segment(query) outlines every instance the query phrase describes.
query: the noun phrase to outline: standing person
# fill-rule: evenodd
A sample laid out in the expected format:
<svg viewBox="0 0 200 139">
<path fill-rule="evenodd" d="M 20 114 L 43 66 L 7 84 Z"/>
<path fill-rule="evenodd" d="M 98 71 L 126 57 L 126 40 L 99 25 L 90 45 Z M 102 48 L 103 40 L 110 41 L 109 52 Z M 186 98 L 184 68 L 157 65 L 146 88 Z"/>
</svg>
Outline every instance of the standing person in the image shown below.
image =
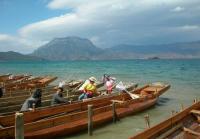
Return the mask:
<svg viewBox="0 0 200 139">
<path fill-rule="evenodd" d="M 106 88 L 106 90 L 107 94 L 111 94 L 113 89 L 115 80 L 113 78 L 109 77 L 108 79 L 107 77 L 107 80 L 105 84 Z"/>
<path fill-rule="evenodd" d="M 102 82 L 105 84 L 107 80 L 110 76 L 106 74 L 104 74 L 102 78 Z"/>
<path fill-rule="evenodd" d="M 68 101 L 67 100 L 63 98 L 63 88 L 61 87 L 60 86 L 57 90 L 57 91 L 53 96 L 51 103 L 51 105 L 54 105 L 64 103 L 68 103 Z"/>
<path fill-rule="evenodd" d="M 22 106 L 22 107 L 20 111 L 26 111 L 33 108 L 33 104 L 35 104 L 35 108 L 42 106 L 41 105 L 42 90 L 40 89 L 36 89 L 34 93 L 27 99 L 26 100 Z"/>
<path fill-rule="evenodd" d="M 92 98 L 94 93 L 97 93 L 97 90 L 95 82 L 96 82 L 96 78 L 95 77 L 91 77 L 89 78 L 89 82 L 84 88 L 83 93 L 79 96 L 79 100 L 90 98 Z"/>
<path fill-rule="evenodd" d="M 109 94 L 112 92 L 114 85 L 116 79 L 114 77 L 110 77 L 110 75 L 104 74 L 103 78 L 103 82 L 106 88 L 106 93 Z"/>
</svg>

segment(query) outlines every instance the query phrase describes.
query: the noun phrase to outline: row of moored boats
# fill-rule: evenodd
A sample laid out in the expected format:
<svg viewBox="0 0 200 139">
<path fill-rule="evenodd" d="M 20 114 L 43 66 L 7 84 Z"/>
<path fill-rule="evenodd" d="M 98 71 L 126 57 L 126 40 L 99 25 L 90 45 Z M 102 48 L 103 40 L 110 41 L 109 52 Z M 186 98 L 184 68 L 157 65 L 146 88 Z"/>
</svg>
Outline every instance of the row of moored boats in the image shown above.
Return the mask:
<svg viewBox="0 0 200 139">
<path fill-rule="evenodd" d="M 97 127 L 97 126 L 108 123 L 108 122 L 113 120 L 113 108 L 111 104 L 115 103 L 115 113 L 118 119 L 120 118 L 131 115 L 144 110 L 156 104 L 159 97 L 170 88 L 170 84 L 158 83 L 147 84 L 141 87 L 138 87 L 134 84 L 123 85 L 123 89 L 116 89 L 117 83 L 111 94 L 107 94 L 103 83 L 100 81 L 96 83 L 98 92 L 105 95 L 99 95 L 89 99 L 78 100 L 78 96 L 82 93 L 79 89 L 84 83 L 84 81 L 74 80 L 68 81 L 62 86 L 64 90 L 63 97 L 71 103 L 64 103 L 52 106 L 50 104 L 52 96 L 55 93 L 57 86 L 50 84 L 57 79 L 57 77 L 49 76 L 44 76 L 34 77 L 30 75 L 9 75 L 1 75 L 0 78 L 2 94 L 0 100 L 0 138 L 15 138 L 15 113 L 20 111 L 23 103 L 31 94 L 36 88 L 40 88 L 42 91 L 42 96 L 41 107 L 21 112 L 24 114 L 24 135 L 26 139 L 33 138 L 54 138 L 71 134 L 77 133 L 88 128 L 88 105 L 92 105 L 93 117 L 92 116 L 93 126 Z M 157 134 L 161 135 L 166 129 L 161 130 L 160 126 L 147 130 L 143 133 L 131 138 L 137 139 L 154 138 Z M 188 113 L 192 115 L 191 110 L 187 110 L 187 112 L 182 111 L 183 118 L 179 118 L 174 124 L 172 120 L 168 126 L 170 127 L 186 117 Z M 195 104 L 195 110 L 200 109 L 199 102 Z M 184 129 L 188 132 L 191 130 L 186 125 Z M 195 116 L 199 119 L 197 112 L 196 110 Z M 154 131 L 158 131 L 158 128 L 160 132 L 156 134 Z"/>
</svg>

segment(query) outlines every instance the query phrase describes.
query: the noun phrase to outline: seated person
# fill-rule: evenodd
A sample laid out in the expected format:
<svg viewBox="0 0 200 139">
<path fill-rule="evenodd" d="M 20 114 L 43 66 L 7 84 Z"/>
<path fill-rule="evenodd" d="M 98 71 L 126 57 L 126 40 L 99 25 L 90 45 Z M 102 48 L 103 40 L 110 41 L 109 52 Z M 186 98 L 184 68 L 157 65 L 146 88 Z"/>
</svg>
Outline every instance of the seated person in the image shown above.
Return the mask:
<svg viewBox="0 0 200 139">
<path fill-rule="evenodd" d="M 97 78 L 91 77 L 89 78 L 89 82 L 84 88 L 83 93 L 79 96 L 79 100 L 90 98 L 92 98 L 94 93 L 97 93 L 96 84 L 95 85 L 96 79 Z"/>
<path fill-rule="evenodd" d="M 4 92 L 4 87 L 2 82 L 0 85 L 0 98 L 3 96 Z"/>
<path fill-rule="evenodd" d="M 3 87 L 0 87 L 0 99 L 3 95 Z"/>
<path fill-rule="evenodd" d="M 33 108 L 33 104 L 35 104 L 35 108 L 40 107 L 41 106 L 41 102 L 42 90 L 40 89 L 36 89 L 34 93 L 27 99 L 26 100 L 22 106 L 21 110 L 19 111 L 25 111 L 29 110 Z"/>
<path fill-rule="evenodd" d="M 57 90 L 57 91 L 53 96 L 51 103 L 51 105 L 54 105 L 64 103 L 68 103 L 68 101 L 67 100 L 63 98 L 63 88 L 59 87 Z"/>
</svg>

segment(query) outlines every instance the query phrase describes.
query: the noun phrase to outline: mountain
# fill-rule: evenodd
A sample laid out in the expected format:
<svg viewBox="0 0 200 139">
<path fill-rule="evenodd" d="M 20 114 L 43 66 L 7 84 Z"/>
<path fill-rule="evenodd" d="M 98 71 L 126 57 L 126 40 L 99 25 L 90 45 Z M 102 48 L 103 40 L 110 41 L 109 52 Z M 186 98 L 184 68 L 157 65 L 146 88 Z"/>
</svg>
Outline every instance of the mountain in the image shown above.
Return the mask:
<svg viewBox="0 0 200 139">
<path fill-rule="evenodd" d="M 42 59 L 37 57 L 26 55 L 21 54 L 16 52 L 10 51 L 6 52 L 0 52 L 0 61 L 40 61 L 44 59 Z"/>
<path fill-rule="evenodd" d="M 33 56 L 40 57 L 44 59 L 53 60 L 101 60 L 124 59 L 151 59 L 155 57 L 160 58 L 169 58 L 173 59 L 182 58 L 200 58 L 200 41 L 191 42 L 166 44 L 146 45 L 123 44 L 118 45 L 110 48 L 104 49 L 99 48 L 94 45 L 90 40 L 82 38 L 76 37 L 67 37 L 63 38 L 56 38 L 51 41 L 48 43 L 40 47 L 31 54 Z"/>
<path fill-rule="evenodd" d="M 114 47 L 108 48 L 106 51 L 111 54 L 112 57 L 114 56 L 112 54 L 118 54 L 118 56 L 120 56 L 124 55 L 124 59 L 143 58 L 157 57 L 162 58 L 200 58 L 200 41 L 196 41 L 194 42 L 177 43 L 167 44 L 148 45 L 140 45 L 124 44 L 118 45 Z"/>
<path fill-rule="evenodd" d="M 97 59 L 95 58 L 103 52 L 103 50 L 101 49 L 96 47 L 90 40 L 77 37 L 67 37 L 65 38 L 56 38 L 51 41 L 48 43 L 42 46 L 33 52 L 32 55 L 50 60 L 80 60 Z"/>
</svg>

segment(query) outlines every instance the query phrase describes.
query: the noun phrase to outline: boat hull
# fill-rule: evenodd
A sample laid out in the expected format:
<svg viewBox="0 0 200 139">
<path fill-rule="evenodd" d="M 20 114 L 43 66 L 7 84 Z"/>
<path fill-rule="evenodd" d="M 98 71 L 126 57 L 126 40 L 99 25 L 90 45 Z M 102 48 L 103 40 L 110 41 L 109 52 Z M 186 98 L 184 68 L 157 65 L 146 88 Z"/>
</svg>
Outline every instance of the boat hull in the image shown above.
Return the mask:
<svg viewBox="0 0 200 139">
<path fill-rule="evenodd" d="M 32 139 L 51 138 L 55 138 L 59 136 L 64 136 L 79 132 L 87 129 L 88 124 L 87 122 L 87 118 L 85 118 L 83 119 L 72 123 L 68 123 L 53 127 L 54 128 L 40 130 L 38 131 L 26 133 L 25 136 L 26 139 Z M 157 98 L 153 98 L 155 99 L 151 99 L 144 102 L 135 103 L 131 102 L 128 102 L 131 104 L 125 104 L 128 105 L 128 106 L 124 108 L 120 108 L 116 110 L 116 111 L 118 118 L 122 118 L 126 116 L 135 114 L 136 113 L 144 110 L 156 104 Z M 93 117 L 93 121 L 94 127 L 97 127 L 104 124 L 112 121 L 112 117 L 113 115 L 111 109 L 110 111 L 106 111 L 108 112 L 98 114 Z"/>
</svg>

